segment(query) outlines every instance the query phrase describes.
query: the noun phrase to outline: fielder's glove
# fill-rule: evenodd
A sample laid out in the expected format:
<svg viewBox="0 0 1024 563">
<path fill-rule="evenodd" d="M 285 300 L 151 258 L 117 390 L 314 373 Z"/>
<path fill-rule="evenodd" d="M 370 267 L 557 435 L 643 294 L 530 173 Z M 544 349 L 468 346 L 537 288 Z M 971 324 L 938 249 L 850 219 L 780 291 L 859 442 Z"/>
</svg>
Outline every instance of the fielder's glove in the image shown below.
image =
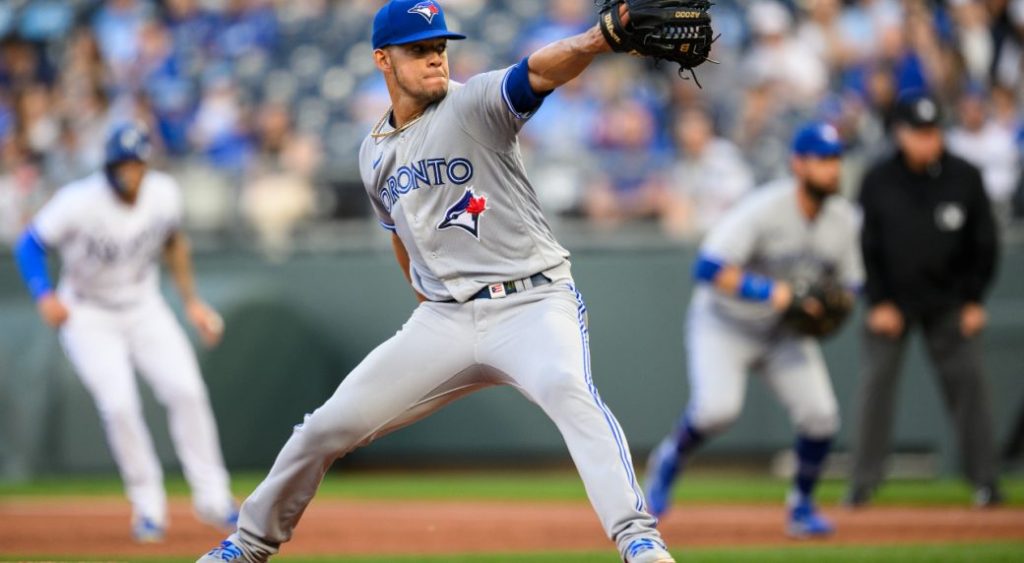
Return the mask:
<svg viewBox="0 0 1024 563">
<path fill-rule="evenodd" d="M 784 313 L 781 321 L 784 326 L 799 334 L 820 338 L 830 336 L 840 328 L 854 307 L 854 298 L 834 277 L 826 277 L 815 283 L 802 283 L 798 282 L 793 284 L 793 298 L 789 307 Z"/>
<path fill-rule="evenodd" d="M 614 51 L 630 53 L 678 63 L 680 76 L 687 70 L 697 81 L 693 69 L 706 61 L 716 62 L 708 58 L 715 37 L 711 25 L 711 17 L 708 11 L 713 3 L 707 0 L 594 0 L 600 14 L 599 26 L 606 40 Z M 620 16 L 620 4 L 627 4 L 628 23 L 624 25 Z"/>
</svg>

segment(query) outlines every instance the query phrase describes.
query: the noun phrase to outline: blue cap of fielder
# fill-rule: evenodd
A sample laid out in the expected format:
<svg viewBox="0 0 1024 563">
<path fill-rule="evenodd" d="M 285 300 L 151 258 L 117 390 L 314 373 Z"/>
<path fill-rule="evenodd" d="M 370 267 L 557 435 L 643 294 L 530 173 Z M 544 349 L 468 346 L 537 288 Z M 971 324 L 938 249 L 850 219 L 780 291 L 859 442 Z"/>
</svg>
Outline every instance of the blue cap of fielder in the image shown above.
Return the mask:
<svg viewBox="0 0 1024 563">
<path fill-rule="evenodd" d="M 833 125 L 823 122 L 811 122 L 801 127 L 794 136 L 792 147 L 793 154 L 800 156 L 807 156 L 827 158 L 842 156 L 843 146 L 838 131 Z"/>
<path fill-rule="evenodd" d="M 464 35 L 451 32 L 447 29 L 444 13 L 436 0 L 393 0 L 381 7 L 374 18 L 372 36 L 372 48 L 377 49 L 392 45 L 401 45 L 429 39 L 442 38 L 458 40 L 465 39 Z"/>
</svg>

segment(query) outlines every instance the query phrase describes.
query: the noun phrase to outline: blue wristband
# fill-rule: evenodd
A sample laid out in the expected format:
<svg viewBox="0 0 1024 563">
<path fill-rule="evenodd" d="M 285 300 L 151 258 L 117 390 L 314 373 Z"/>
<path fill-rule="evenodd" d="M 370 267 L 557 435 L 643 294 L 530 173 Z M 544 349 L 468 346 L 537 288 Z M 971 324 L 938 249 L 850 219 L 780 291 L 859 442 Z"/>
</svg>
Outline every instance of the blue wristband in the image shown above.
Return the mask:
<svg viewBox="0 0 1024 563">
<path fill-rule="evenodd" d="M 725 265 L 721 262 L 702 254 L 698 258 L 693 267 L 693 273 L 695 280 L 713 283 L 718 274 Z"/>
<path fill-rule="evenodd" d="M 774 282 L 771 278 L 753 273 L 745 272 L 742 277 L 739 289 L 737 293 L 739 297 L 752 301 L 761 302 L 765 302 L 769 300 L 774 286 Z"/>
</svg>

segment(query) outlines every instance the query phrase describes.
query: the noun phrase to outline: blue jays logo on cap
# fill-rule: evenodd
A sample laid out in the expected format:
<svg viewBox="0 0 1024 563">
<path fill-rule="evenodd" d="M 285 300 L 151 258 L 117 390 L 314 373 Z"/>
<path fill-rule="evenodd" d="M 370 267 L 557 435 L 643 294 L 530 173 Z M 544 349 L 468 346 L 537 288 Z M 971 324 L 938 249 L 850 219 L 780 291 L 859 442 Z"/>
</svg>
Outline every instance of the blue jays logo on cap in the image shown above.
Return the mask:
<svg viewBox="0 0 1024 563">
<path fill-rule="evenodd" d="M 372 43 L 374 50 L 393 45 L 401 45 L 430 39 L 443 38 L 456 40 L 465 39 L 464 35 L 450 32 L 447 28 L 444 12 L 436 0 L 392 0 L 379 9 L 374 19 L 372 35 Z"/>
<path fill-rule="evenodd" d="M 800 156 L 833 157 L 839 157 L 843 151 L 843 146 L 837 129 L 832 124 L 821 122 L 813 122 L 805 125 L 799 129 L 794 137 L 792 148 L 793 153 Z"/>
<path fill-rule="evenodd" d="M 432 1 L 427 1 L 425 2 L 420 2 L 408 10 L 408 13 L 414 13 L 422 16 L 427 20 L 428 24 L 432 22 L 434 16 L 440 13 L 440 8 Z"/>
<path fill-rule="evenodd" d="M 459 228 L 479 239 L 479 227 L 480 217 L 487 209 L 487 200 L 485 195 L 476 196 L 471 186 L 457 202 L 446 210 L 444 217 L 437 227 L 438 231 L 449 228 Z"/>
</svg>

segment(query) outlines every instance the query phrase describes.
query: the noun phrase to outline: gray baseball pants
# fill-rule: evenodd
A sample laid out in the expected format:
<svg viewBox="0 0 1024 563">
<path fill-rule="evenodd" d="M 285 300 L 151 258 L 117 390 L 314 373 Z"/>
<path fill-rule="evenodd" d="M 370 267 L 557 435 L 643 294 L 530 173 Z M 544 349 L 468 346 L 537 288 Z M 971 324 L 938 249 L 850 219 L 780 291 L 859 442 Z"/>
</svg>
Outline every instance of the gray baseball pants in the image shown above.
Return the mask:
<svg viewBox="0 0 1024 563">
<path fill-rule="evenodd" d="M 422 302 L 398 333 L 371 352 L 342 382 L 331 397 L 296 427 L 266 477 L 241 507 L 238 532 L 231 537 L 254 562 L 268 559 L 289 538 L 329 467 L 336 459 L 386 434 L 421 419 L 449 403 L 476 390 L 494 385 L 512 385 L 549 415 L 563 437 L 604 530 L 623 554 L 630 541 L 638 537 L 658 538 L 654 518 L 647 513 L 621 426 L 601 400 L 591 378 L 585 306 L 568 278 L 499 299 L 480 299 L 462 303 Z"/>
</svg>

